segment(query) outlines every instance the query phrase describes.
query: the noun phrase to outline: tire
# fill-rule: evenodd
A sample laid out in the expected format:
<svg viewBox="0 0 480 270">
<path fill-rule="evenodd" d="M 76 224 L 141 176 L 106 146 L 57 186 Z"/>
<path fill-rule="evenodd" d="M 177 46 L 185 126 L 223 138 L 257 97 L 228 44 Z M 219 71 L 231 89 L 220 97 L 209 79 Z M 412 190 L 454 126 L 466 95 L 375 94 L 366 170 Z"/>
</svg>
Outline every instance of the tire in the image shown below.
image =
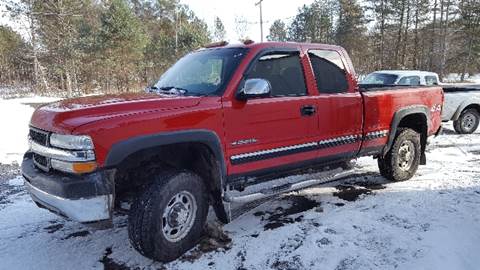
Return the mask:
<svg viewBox="0 0 480 270">
<path fill-rule="evenodd" d="M 184 171 L 174 171 L 158 174 L 153 181 L 133 203 L 131 207 L 128 219 L 128 231 L 130 241 L 134 248 L 143 255 L 152 259 L 163 262 L 169 262 L 179 257 L 197 244 L 202 235 L 209 207 L 205 185 L 200 177 L 192 172 Z"/>
<path fill-rule="evenodd" d="M 420 134 L 413 130 L 408 128 L 400 128 L 398 131 L 391 148 L 384 157 L 378 157 L 378 165 L 381 175 L 386 178 L 393 181 L 404 181 L 413 177 L 417 170 L 420 162 L 421 154 Z"/>
<path fill-rule="evenodd" d="M 480 121 L 480 113 L 475 109 L 469 109 L 465 110 L 461 113 L 459 118 L 453 122 L 453 124 L 455 131 L 459 134 L 470 134 L 474 132 L 478 128 Z"/>
</svg>

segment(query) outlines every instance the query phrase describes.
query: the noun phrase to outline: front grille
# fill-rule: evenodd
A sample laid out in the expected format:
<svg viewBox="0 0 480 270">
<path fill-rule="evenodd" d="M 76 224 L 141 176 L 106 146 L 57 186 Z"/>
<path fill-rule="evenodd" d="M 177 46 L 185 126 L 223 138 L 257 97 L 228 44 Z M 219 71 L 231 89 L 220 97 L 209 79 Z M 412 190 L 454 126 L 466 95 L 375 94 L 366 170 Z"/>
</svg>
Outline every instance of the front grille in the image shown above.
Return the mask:
<svg viewBox="0 0 480 270">
<path fill-rule="evenodd" d="M 46 146 L 47 146 L 48 142 L 48 134 L 47 132 L 36 129 L 30 128 L 29 135 L 30 139 L 35 142 L 41 145 Z"/>
<path fill-rule="evenodd" d="M 33 160 L 35 165 L 42 170 L 47 171 L 49 171 L 50 167 L 50 162 L 48 158 L 44 156 L 37 154 L 34 153 L 33 156 Z"/>
</svg>

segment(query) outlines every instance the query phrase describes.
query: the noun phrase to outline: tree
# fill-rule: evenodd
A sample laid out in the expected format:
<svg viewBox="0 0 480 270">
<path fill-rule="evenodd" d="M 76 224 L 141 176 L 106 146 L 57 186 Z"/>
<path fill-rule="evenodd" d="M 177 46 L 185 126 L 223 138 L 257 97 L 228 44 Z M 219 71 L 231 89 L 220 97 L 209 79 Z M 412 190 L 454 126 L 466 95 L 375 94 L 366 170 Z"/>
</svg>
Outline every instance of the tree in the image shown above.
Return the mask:
<svg viewBox="0 0 480 270">
<path fill-rule="evenodd" d="M 219 17 L 215 17 L 214 23 L 214 27 L 213 40 L 216 41 L 221 41 L 225 40 L 226 34 L 226 32 L 223 24 L 220 18 Z"/>
<path fill-rule="evenodd" d="M 361 60 L 366 58 L 368 53 L 368 46 L 364 46 L 368 43 L 366 21 L 363 10 L 357 2 L 356 0 L 339 0 L 339 6 L 337 24 L 335 35 L 336 43 L 344 47 L 347 51 L 352 59 L 354 59 L 354 65 L 358 71 L 365 71 L 370 69 L 367 61 Z"/>
<path fill-rule="evenodd" d="M 308 41 L 309 42 L 332 43 L 334 40 L 334 29 L 333 25 L 334 17 L 334 12 L 336 9 L 336 1 L 326 0 L 323 1 L 317 0 L 310 5 L 304 5 L 298 10 L 298 14 L 294 18 L 291 24 L 288 28 L 288 34 L 289 40 L 304 42 Z"/>
<path fill-rule="evenodd" d="M 32 86 L 35 93 L 40 86 L 38 83 L 41 76 L 45 91 L 49 88 L 44 75 L 41 71 L 40 64 L 38 58 L 38 48 L 36 35 L 37 23 L 35 14 L 34 9 L 35 0 L 6 0 L 5 6 L 8 11 L 11 18 L 18 21 L 26 21 L 28 25 L 28 31 L 30 35 L 30 45 L 31 51 L 28 52 L 33 66 L 33 71 Z"/>
<path fill-rule="evenodd" d="M 148 38 L 148 41 L 144 52 L 143 73 L 142 75 L 144 83 L 150 84 L 155 80 L 171 65 L 180 57 L 190 51 L 205 45 L 210 42 L 210 35 L 207 24 L 201 20 L 185 5 L 181 5 L 175 0 L 164 0 L 155 5 L 146 7 L 147 11 L 145 13 L 152 14 L 153 17 L 147 17 L 141 21 L 145 27 Z"/>
<path fill-rule="evenodd" d="M 476 70 L 480 69 L 480 2 L 473 0 L 465 0 L 460 2 L 459 9 L 460 15 L 459 24 L 462 30 L 461 33 L 461 40 L 462 48 L 458 54 L 458 58 L 462 59 L 461 72 L 461 80 L 463 81 L 467 73 L 472 74 L 474 71 L 476 66 Z"/>
<path fill-rule="evenodd" d="M 122 91 L 128 91 L 133 82 L 138 82 L 136 74 L 140 71 L 138 67 L 143 58 L 143 53 L 147 40 L 143 29 L 138 19 L 124 0 L 112 0 L 107 8 L 101 16 L 101 27 L 99 37 L 102 65 L 105 71 L 103 76 L 107 92 L 113 87 Z"/>
<path fill-rule="evenodd" d="M 8 27 L 0 25 L 0 84 L 13 85 L 17 83 L 21 83 L 28 84 L 32 78 L 32 65 L 25 56 L 26 52 L 30 49 L 26 43 L 23 40 L 20 35 Z"/>
<path fill-rule="evenodd" d="M 272 41 L 287 41 L 287 31 L 285 23 L 281 20 L 275 20 L 271 26 L 269 31 L 270 31 L 269 35 L 267 36 L 267 40 Z"/>
</svg>

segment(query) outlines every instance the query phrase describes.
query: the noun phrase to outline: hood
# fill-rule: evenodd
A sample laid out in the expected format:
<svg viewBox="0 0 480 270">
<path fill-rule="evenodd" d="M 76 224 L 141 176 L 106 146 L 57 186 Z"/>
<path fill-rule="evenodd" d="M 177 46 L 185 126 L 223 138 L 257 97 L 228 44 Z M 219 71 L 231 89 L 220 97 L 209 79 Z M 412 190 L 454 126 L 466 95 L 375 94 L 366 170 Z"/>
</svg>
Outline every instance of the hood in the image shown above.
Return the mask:
<svg viewBox="0 0 480 270">
<path fill-rule="evenodd" d="M 67 99 L 45 105 L 37 109 L 34 113 L 31 120 L 31 125 L 44 130 L 61 133 L 71 132 L 77 127 L 85 124 L 104 119 L 142 113 L 162 111 L 191 107 L 198 105 L 201 97 L 161 95 L 150 93 L 127 93 L 129 94 L 106 95 Z"/>
</svg>

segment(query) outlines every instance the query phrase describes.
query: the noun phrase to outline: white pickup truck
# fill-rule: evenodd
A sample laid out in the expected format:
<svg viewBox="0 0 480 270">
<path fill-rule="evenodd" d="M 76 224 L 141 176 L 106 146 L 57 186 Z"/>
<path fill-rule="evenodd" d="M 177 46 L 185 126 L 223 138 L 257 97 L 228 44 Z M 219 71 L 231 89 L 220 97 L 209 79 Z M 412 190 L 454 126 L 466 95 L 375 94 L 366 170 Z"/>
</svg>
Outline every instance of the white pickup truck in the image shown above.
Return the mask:
<svg viewBox="0 0 480 270">
<path fill-rule="evenodd" d="M 438 74 L 432 72 L 413 70 L 381 70 L 383 71 L 378 71 L 368 74 L 361 82 L 361 84 L 367 84 L 371 85 L 375 84 L 382 85 L 391 85 L 414 86 L 418 86 L 439 85 L 439 79 Z"/>
<path fill-rule="evenodd" d="M 443 88 L 445 95 L 444 107 L 442 113 L 442 121 L 453 121 L 455 131 L 460 134 L 471 134 L 478 128 L 480 120 L 480 85 L 456 85 L 448 86 L 444 85 Z"/>
<path fill-rule="evenodd" d="M 480 85 L 468 85 L 454 84 L 448 85 L 444 84 L 440 84 L 438 74 L 433 72 L 410 70 L 383 70 L 368 74 L 361 83 L 362 84 L 394 85 L 415 86 L 442 85 L 445 93 L 445 99 L 442 114 L 442 122 L 453 121 L 455 131 L 460 134 L 471 134 L 478 128 L 480 121 Z"/>
</svg>

